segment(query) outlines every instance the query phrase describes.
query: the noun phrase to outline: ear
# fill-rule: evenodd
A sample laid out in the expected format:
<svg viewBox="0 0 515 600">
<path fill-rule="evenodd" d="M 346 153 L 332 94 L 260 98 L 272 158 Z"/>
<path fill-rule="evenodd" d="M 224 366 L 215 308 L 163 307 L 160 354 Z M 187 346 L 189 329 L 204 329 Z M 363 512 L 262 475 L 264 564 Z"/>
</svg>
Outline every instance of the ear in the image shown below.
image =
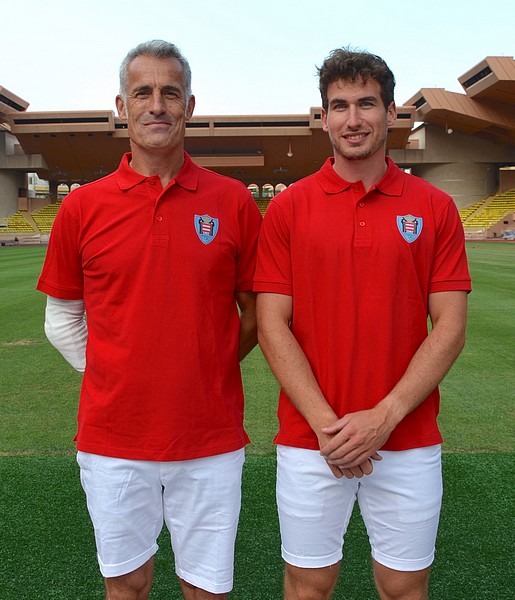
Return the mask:
<svg viewBox="0 0 515 600">
<path fill-rule="evenodd" d="M 119 95 L 117 95 L 115 100 L 118 113 L 119 117 L 122 119 L 127 120 L 127 116 L 125 108 L 125 104 L 122 97 Z"/>
<path fill-rule="evenodd" d="M 324 132 L 328 132 L 327 117 L 327 112 L 323 107 L 322 110 L 321 116 L 322 124 L 322 128 Z"/>
<path fill-rule="evenodd" d="M 392 101 L 387 109 L 387 123 L 388 127 L 392 127 L 395 122 L 397 118 L 396 106 L 394 102 Z"/>
<path fill-rule="evenodd" d="M 186 120 L 188 121 L 192 118 L 194 110 L 195 104 L 195 96 L 191 95 L 189 99 L 188 104 L 186 108 Z"/>
</svg>

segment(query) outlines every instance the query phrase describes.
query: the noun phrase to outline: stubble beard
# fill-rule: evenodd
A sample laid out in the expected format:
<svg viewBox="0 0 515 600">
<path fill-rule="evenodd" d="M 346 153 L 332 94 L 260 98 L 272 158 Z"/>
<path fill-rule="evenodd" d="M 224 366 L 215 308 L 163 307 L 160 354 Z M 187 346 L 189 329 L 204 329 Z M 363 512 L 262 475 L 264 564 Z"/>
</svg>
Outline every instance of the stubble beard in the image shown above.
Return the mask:
<svg viewBox="0 0 515 600">
<path fill-rule="evenodd" d="M 330 140 L 335 154 L 337 154 L 342 158 L 349 161 L 359 161 L 367 159 L 373 155 L 379 150 L 385 148 L 387 134 L 385 134 L 380 141 L 376 144 L 367 148 L 355 148 L 354 151 L 348 151 L 343 148 L 343 143 L 340 143 L 339 137 L 337 140 L 330 134 L 329 135 Z"/>
</svg>

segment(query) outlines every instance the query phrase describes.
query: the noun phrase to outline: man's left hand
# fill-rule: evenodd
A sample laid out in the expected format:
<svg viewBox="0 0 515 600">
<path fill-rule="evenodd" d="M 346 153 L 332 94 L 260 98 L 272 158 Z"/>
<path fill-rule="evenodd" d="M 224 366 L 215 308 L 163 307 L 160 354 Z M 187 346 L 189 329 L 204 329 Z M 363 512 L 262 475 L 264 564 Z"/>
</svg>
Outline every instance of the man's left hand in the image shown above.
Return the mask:
<svg viewBox="0 0 515 600">
<path fill-rule="evenodd" d="M 381 456 L 377 452 L 385 443 L 393 429 L 387 422 L 385 411 L 379 405 L 375 408 L 348 414 L 332 424 L 323 428 L 323 432 L 333 436 L 331 440 L 321 448 L 321 453 L 328 462 L 345 469 L 351 469 L 363 463 L 368 459 L 381 460 Z"/>
</svg>

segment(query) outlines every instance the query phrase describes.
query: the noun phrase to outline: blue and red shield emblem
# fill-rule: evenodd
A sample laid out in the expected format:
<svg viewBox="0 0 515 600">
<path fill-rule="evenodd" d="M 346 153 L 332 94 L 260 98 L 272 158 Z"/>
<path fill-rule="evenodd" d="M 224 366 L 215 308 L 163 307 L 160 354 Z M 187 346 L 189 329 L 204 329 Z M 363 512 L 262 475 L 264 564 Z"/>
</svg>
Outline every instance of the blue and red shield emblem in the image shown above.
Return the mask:
<svg viewBox="0 0 515 600">
<path fill-rule="evenodd" d="M 206 214 L 204 215 L 195 215 L 194 220 L 195 230 L 201 242 L 206 245 L 212 242 L 218 233 L 219 220 Z"/>
<path fill-rule="evenodd" d="M 416 217 L 412 215 L 406 215 L 404 216 L 396 216 L 397 226 L 399 231 L 404 239 L 409 243 L 414 242 L 419 236 L 422 230 L 423 226 L 423 217 Z"/>
</svg>

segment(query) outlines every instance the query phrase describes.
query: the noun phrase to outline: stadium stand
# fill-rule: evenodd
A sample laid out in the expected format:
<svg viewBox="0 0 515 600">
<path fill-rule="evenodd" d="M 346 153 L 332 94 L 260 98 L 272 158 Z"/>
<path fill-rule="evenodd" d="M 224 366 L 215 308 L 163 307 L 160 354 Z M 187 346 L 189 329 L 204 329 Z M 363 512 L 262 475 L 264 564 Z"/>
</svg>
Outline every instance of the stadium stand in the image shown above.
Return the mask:
<svg viewBox="0 0 515 600">
<path fill-rule="evenodd" d="M 3 225 L 0 229 L 0 233 L 34 233 L 35 229 L 28 220 L 26 216 L 26 211 L 18 210 L 15 214 L 11 216 L 1 220 Z M 7 223 L 7 226 L 4 224 Z"/>
<path fill-rule="evenodd" d="M 256 199 L 256 203 L 262 215 L 264 215 L 268 206 L 270 202 L 269 198 L 265 199 Z"/>
<path fill-rule="evenodd" d="M 460 218 L 463 224 L 467 219 L 482 208 L 489 199 L 487 198 L 475 203 L 469 206 L 463 208 L 459 210 Z"/>
<path fill-rule="evenodd" d="M 57 201 L 46 205 L 36 212 L 32 213 L 32 216 L 38 228 L 41 233 L 50 233 L 56 216 L 62 201 Z"/>
<path fill-rule="evenodd" d="M 465 209 L 460 210 L 460 214 L 465 229 L 489 228 L 510 213 L 515 213 L 515 188 L 501 194 L 496 195 Z M 468 216 L 464 216 L 469 209 L 472 209 Z"/>
</svg>

